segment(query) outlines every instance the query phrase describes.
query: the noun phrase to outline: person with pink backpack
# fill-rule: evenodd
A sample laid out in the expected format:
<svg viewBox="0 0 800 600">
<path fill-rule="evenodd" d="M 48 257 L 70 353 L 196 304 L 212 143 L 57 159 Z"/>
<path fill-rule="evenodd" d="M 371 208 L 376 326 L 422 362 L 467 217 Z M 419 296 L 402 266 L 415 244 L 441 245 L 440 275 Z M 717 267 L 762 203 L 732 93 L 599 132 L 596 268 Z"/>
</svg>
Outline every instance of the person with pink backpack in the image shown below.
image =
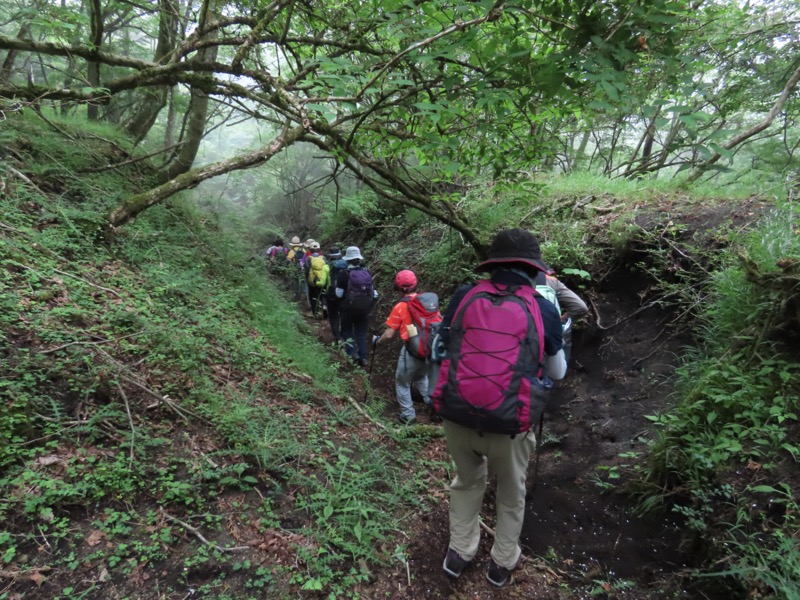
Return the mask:
<svg viewBox="0 0 800 600">
<path fill-rule="evenodd" d="M 432 400 L 435 410 L 442 418 L 449 453 L 455 465 L 456 475 L 450 486 L 450 539 L 443 565 L 446 574 L 457 579 L 477 554 L 480 538 L 480 511 L 490 468 L 497 477 L 495 536 L 486 575 L 488 581 L 497 588 L 509 584 L 521 556 L 519 541 L 525 509 L 527 467 L 536 442 L 533 430 L 544 409 L 546 392 L 543 380 L 545 373 L 554 380 L 562 379 L 566 371 L 562 342 L 562 328 L 558 309 L 535 290 L 537 273 L 550 270 L 541 258 L 538 240 L 526 229 L 510 229 L 499 232 L 493 239 L 488 259 L 479 264 L 476 271 L 489 271 L 489 278 L 457 290 L 443 318 L 440 334 L 445 350 Z"/>
</svg>

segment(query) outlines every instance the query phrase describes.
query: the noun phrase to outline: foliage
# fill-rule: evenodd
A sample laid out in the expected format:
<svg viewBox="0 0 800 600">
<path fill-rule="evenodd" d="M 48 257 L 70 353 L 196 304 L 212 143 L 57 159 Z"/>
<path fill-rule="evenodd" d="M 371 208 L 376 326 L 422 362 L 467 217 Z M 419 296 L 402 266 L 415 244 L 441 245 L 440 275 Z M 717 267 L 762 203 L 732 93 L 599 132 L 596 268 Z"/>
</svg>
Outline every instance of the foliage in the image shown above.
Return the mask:
<svg viewBox="0 0 800 600">
<path fill-rule="evenodd" d="M 406 478 L 401 466 L 414 459 L 412 441 L 385 453 L 357 438 L 326 436 L 362 417 L 340 407 L 352 384 L 352 375 L 340 373 L 339 359 L 317 341 L 277 283 L 268 278 L 239 227 L 223 228 L 182 199 L 147 212 L 132 226 L 106 238 L 99 217 L 122 194 L 135 190 L 137 165 L 129 171 L 82 172 L 79 186 L 37 177 L 35 186 L 17 181 L 3 198 L 4 213 L 0 227 L 0 351 L 3 357 L 0 400 L 0 517 L 6 526 L 0 536 L 0 562 L 5 572 L 42 574 L 43 594 L 77 597 L 91 593 L 99 578 L 127 586 L 168 569 L 181 574 L 182 585 L 211 593 L 219 582 L 198 581 L 195 570 L 214 561 L 225 572 L 241 564 L 243 594 L 302 587 L 307 580 L 292 583 L 293 574 L 269 565 L 239 562 L 239 555 L 221 549 L 282 530 L 281 514 L 292 512 L 301 516 L 284 551 L 311 546 L 324 560 L 309 559 L 314 578 L 342 590 L 364 577 L 350 574 L 350 562 L 356 555 L 365 567 L 395 558 L 375 551 L 375 539 L 392 543 L 400 524 L 392 507 L 421 507 L 423 480 Z M 60 171 L 67 160 L 75 170 L 90 168 L 39 119 L 16 119 L 13 152 L 24 158 L 31 172 Z M 93 585 L 57 591 L 56 584 L 77 570 L 92 572 Z M 77 124 L 58 123 L 98 151 L 110 143 L 84 134 Z M 232 540 L 225 527 L 233 517 L 243 532 Z M 376 495 L 377 479 L 391 484 Z M 325 519 L 327 505 L 336 506 L 336 515 Z M 189 527 L 206 535 L 202 543 Z M 344 462 L 356 452 L 364 458 Z"/>
<path fill-rule="evenodd" d="M 95 15 L 94 4 L 55 6 L 36 0 L 37 9 L 11 3 L 1 9 L 0 47 L 8 49 L 0 95 L 37 108 L 56 102 L 62 114 L 83 103 L 94 120 L 99 114 L 125 128 L 149 149 L 163 149 L 158 159 L 160 187 L 125 199 L 108 217 L 117 226 L 171 195 L 220 174 L 269 162 L 273 172 L 264 178 L 242 177 L 261 198 L 234 193 L 247 203 L 257 200 L 280 228 L 287 229 L 286 214 L 304 214 L 293 227 L 313 228 L 317 209 L 355 191 L 355 179 L 386 200 L 415 208 L 456 229 L 477 252 L 482 252 L 481 233 L 459 206 L 474 185 L 509 180 L 525 183 L 536 173 L 570 172 L 581 165 L 606 175 L 643 178 L 691 167 L 715 177 L 732 169 L 773 189 L 794 178 L 796 147 L 777 141 L 781 129 L 772 125 L 776 113 L 788 140 L 795 125 L 792 37 L 798 7 L 789 1 L 768 3 L 704 2 L 689 5 L 668 1 L 602 3 L 537 1 L 518 6 L 495 2 L 453 3 L 437 0 L 413 7 L 397 0 L 376 5 L 350 2 L 264 7 L 221 2 L 186 12 L 182 23 L 174 0 L 143 6 L 112 1 Z M 26 82 L 27 73 L 17 65 L 33 57 L 38 60 L 44 83 Z M 205 135 L 205 164 L 188 171 Z M 764 122 L 764 135 L 734 136 Z M 296 143 L 298 152 L 280 153 Z"/>
<path fill-rule="evenodd" d="M 674 409 L 651 417 L 662 433 L 651 449 L 650 466 L 645 478 L 662 490 L 653 494 L 644 504 L 653 504 L 666 489 L 682 490 L 686 500 L 675 503 L 674 509 L 685 517 L 688 527 L 714 546 L 713 553 L 726 555 L 737 567 L 717 573 L 758 587 L 764 585 L 779 597 L 792 598 L 797 592 L 790 582 L 799 565 L 797 553 L 784 553 L 785 541 L 797 533 L 793 516 L 798 503 L 792 489 L 780 481 L 782 465 L 798 459 L 797 432 L 798 371 L 796 362 L 785 354 L 778 325 L 788 289 L 768 286 L 754 276 L 781 272 L 777 264 L 800 259 L 800 240 L 796 234 L 796 207 L 786 204 L 764 218 L 759 227 L 743 239 L 739 251 L 744 258 L 735 258 L 712 279 L 711 299 L 704 310 L 703 350 L 687 354 L 685 363 L 678 371 L 678 402 Z M 782 517 L 769 519 L 757 509 L 766 493 Z M 723 532 L 715 544 L 710 531 Z M 728 505 L 728 510 L 720 510 L 720 501 Z M 759 481 L 778 482 L 766 486 Z"/>
</svg>

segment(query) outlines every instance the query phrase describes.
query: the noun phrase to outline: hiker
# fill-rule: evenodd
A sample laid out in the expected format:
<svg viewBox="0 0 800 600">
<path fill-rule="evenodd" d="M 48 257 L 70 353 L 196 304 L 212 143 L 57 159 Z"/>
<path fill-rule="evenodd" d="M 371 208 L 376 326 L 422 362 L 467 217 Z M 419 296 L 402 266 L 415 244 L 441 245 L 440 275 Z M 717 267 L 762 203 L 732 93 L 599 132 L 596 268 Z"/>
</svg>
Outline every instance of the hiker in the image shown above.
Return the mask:
<svg viewBox="0 0 800 600">
<path fill-rule="evenodd" d="M 286 255 L 286 259 L 295 267 L 295 271 L 293 275 L 295 295 L 295 301 L 299 300 L 306 290 L 304 271 L 303 267 L 306 253 L 304 246 L 298 236 L 294 236 L 291 240 L 290 244 L 291 246 L 289 251 Z"/>
<path fill-rule="evenodd" d="M 284 245 L 283 239 L 276 239 L 270 247 L 266 249 L 263 255 L 269 260 L 273 260 L 280 256 L 284 257 L 288 253 L 288 249 Z"/>
<path fill-rule="evenodd" d="M 258 255 L 263 258 L 268 260 L 271 256 L 275 247 L 275 242 L 272 243 L 272 244 L 261 251 Z"/>
<path fill-rule="evenodd" d="M 329 278 L 330 268 L 325 258 L 320 252 L 320 244 L 313 240 L 309 245 L 309 253 L 306 258 L 305 267 L 306 281 L 308 284 L 310 309 L 315 318 L 317 318 L 319 305 L 322 305 L 324 314 L 324 300 L 322 300 L 322 294 L 329 286 L 330 282 Z"/>
<path fill-rule="evenodd" d="M 336 296 L 336 282 L 340 273 L 347 269 L 348 264 L 342 257 L 341 249 L 337 246 L 330 246 L 327 257 L 330 270 L 329 277 L 329 285 L 324 294 L 327 306 L 328 318 L 331 329 L 335 342 L 342 340 L 341 333 L 341 309 L 340 307 L 342 300 Z"/>
<path fill-rule="evenodd" d="M 303 245 L 298 236 L 293 236 L 290 241 L 290 248 L 287 254 L 286 258 L 290 261 L 294 260 L 294 256 L 297 251 L 303 251 Z"/>
<path fill-rule="evenodd" d="M 449 453 L 455 465 L 456 475 L 450 486 L 450 539 L 442 570 L 448 575 L 457 579 L 475 557 L 480 541 L 480 512 L 489 469 L 497 475 L 495 536 L 486 576 L 491 585 L 501 587 L 508 584 L 521 556 L 519 537 L 524 517 L 527 467 L 536 442 L 532 428 L 543 412 L 545 392 L 542 388 L 542 363 L 552 379 L 562 379 L 566 369 L 562 344 L 562 330 L 558 312 L 554 305 L 534 291 L 535 276 L 547 267 L 541 260 L 538 240 L 523 228 L 500 231 L 492 241 L 489 258 L 478 265 L 476 271 L 489 271 L 491 278 L 457 289 L 441 324 L 446 351 L 432 398 L 435 410 L 442 418 Z"/>
<path fill-rule="evenodd" d="M 404 344 L 400 352 L 395 377 L 395 388 L 397 401 L 400 407 L 399 421 L 403 424 L 416 424 L 416 413 L 412 400 L 412 384 L 418 389 L 426 406 L 432 406 L 431 395 L 435 383 L 432 379 L 432 363 L 428 362 L 430 342 L 441 320 L 438 297 L 432 293 L 417 295 L 416 290 L 418 281 L 414 272 L 410 270 L 402 270 L 395 276 L 395 287 L 404 294 L 404 298 L 394 306 L 385 323 L 387 327 L 383 334 L 372 339 L 375 346 L 392 339 L 398 331 Z"/>
<path fill-rule="evenodd" d="M 585 302 L 575 293 L 555 277 L 555 271 L 548 267 L 546 272 L 541 270 L 537 275 L 535 281 L 535 289 L 544 297 L 554 304 L 559 312 L 562 324 L 562 336 L 565 361 L 569 362 L 571 351 L 572 330 L 573 322 L 587 313 L 588 308 Z M 551 389 L 554 385 L 552 379 L 545 374 L 543 381 L 547 389 Z"/>
<path fill-rule="evenodd" d="M 357 364 L 363 367 L 367 367 L 369 347 L 368 338 L 369 314 L 377 297 L 371 275 L 367 269 L 362 266 L 363 258 L 358 247 L 352 246 L 346 249 L 343 259 L 347 264 L 347 269 L 339 273 L 336 282 L 335 296 L 340 299 L 341 319 L 341 339 L 345 341 L 345 350 L 352 360 Z"/>
</svg>

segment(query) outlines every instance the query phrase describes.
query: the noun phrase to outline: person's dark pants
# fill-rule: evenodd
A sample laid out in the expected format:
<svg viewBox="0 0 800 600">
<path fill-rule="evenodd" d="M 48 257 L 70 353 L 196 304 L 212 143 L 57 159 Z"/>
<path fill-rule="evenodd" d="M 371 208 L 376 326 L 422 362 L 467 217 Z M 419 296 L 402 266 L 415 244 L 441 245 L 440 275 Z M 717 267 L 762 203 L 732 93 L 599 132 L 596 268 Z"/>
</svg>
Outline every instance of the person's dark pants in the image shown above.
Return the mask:
<svg viewBox="0 0 800 600">
<path fill-rule="evenodd" d="M 309 296 L 310 308 L 313 315 L 317 318 L 318 314 L 317 311 L 320 310 L 321 312 L 321 304 L 320 299 L 323 289 L 315 286 L 309 286 Z"/>
<path fill-rule="evenodd" d="M 327 301 L 328 313 L 328 318 L 332 333 L 336 342 L 342 339 L 341 311 L 339 305 L 339 300 L 328 297 Z"/>
<path fill-rule="evenodd" d="M 367 364 L 369 347 L 368 340 L 369 314 L 354 314 L 349 311 L 342 311 L 341 316 L 341 337 L 345 342 L 345 350 L 350 357 L 360 363 Z"/>
</svg>

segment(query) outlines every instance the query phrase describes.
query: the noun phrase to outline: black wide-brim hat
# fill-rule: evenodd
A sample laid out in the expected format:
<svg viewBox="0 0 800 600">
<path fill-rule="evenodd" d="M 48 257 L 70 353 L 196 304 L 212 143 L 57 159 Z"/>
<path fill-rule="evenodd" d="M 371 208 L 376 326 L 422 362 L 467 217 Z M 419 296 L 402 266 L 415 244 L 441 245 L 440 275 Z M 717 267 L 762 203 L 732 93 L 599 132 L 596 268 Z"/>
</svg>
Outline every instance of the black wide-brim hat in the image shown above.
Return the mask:
<svg viewBox="0 0 800 600">
<path fill-rule="evenodd" d="M 502 265 L 516 265 L 530 268 L 547 273 L 552 272 L 551 268 L 541 259 L 540 249 L 538 240 L 527 230 L 517 228 L 500 231 L 496 234 L 491 244 L 488 259 L 482 262 L 474 269 L 479 272 L 490 270 L 493 266 Z"/>
</svg>

